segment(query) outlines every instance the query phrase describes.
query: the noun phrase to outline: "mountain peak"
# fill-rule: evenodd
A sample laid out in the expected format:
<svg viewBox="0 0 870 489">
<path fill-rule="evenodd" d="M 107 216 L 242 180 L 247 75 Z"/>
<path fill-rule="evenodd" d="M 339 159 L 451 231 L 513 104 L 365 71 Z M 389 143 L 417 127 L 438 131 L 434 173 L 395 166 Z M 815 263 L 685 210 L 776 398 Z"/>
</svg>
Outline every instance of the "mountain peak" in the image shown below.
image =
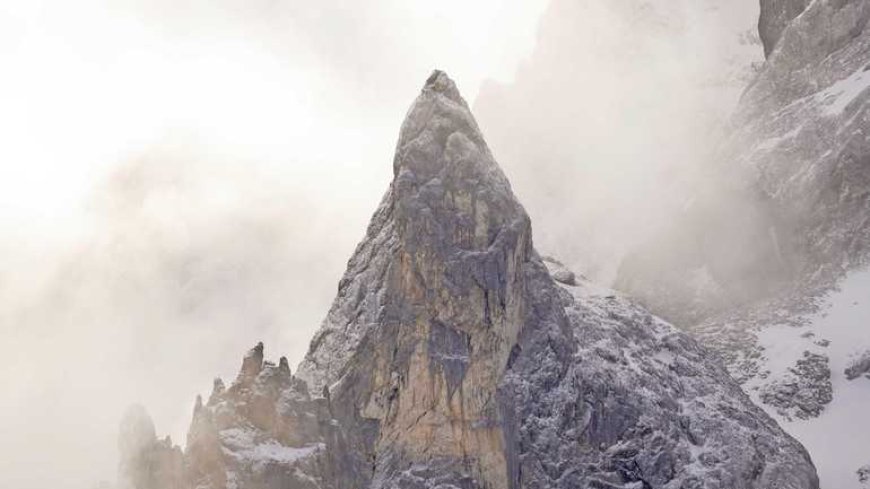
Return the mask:
<svg viewBox="0 0 870 489">
<path fill-rule="evenodd" d="M 297 373 L 315 393 L 328 389 L 332 416 L 363 421 L 349 426 L 345 436 L 356 441 L 354 464 L 374 471 L 372 487 L 413 487 L 412 479 L 437 471 L 439 483 L 461 487 L 555 487 L 559 471 L 544 468 L 559 447 L 588 446 L 590 455 L 565 451 L 564 466 L 590 463 L 611 471 L 606 448 L 627 437 L 638 447 L 658 447 L 634 458 L 647 465 L 643 478 L 664 483 L 679 476 L 684 487 L 701 487 L 687 458 L 683 475 L 676 476 L 677 461 L 697 439 L 683 427 L 690 423 L 723 453 L 721 471 L 719 487 L 748 486 L 731 473 L 744 471 L 762 453 L 748 454 L 741 445 L 758 434 L 781 451 L 762 454 L 769 460 L 756 487 L 770 487 L 769 481 L 788 476 L 788 487 L 813 488 L 814 473 L 800 449 L 741 394 L 738 386 L 690 340 L 641 310 L 602 298 L 600 305 L 587 305 L 586 293 L 574 296 L 557 284 L 533 248 L 531 222 L 487 146 L 472 113 L 449 76 L 435 70 L 410 108 L 401 129 L 394 161 L 394 179 L 364 238 L 351 258 L 333 304 Z M 753 418 L 757 431 L 738 426 L 732 419 L 718 420 L 712 412 L 699 409 L 691 422 L 680 419 L 672 396 L 685 388 L 711 405 L 728 401 L 739 415 Z M 701 365 L 690 385 L 671 369 L 635 370 L 619 359 L 626 352 L 645 358 L 676 356 L 685 365 Z M 569 431 L 579 435 L 540 431 L 541 426 L 584 426 L 592 418 L 602 426 Z M 572 419 L 556 417 L 541 425 L 533 413 L 571 412 Z M 587 400 L 556 409 L 550 403 L 569 391 L 567 398 Z M 598 476 L 586 473 L 570 484 L 585 486 Z M 625 483 L 641 480 L 618 475 L 618 470 L 606 477 Z M 659 468 L 660 451 L 668 453 L 668 470 Z M 538 433 L 534 441 L 518 439 L 527 429 Z M 781 465 L 795 466 L 794 475 L 782 475 Z M 419 475 L 402 471 L 411 467 L 427 467 Z M 565 272 L 566 288 L 580 285 Z M 650 389 L 643 398 L 635 398 L 633 389 Z M 651 415 L 656 429 L 640 428 Z M 669 441 L 665 449 L 655 437 Z"/>
<path fill-rule="evenodd" d="M 510 189 L 507 180 L 498 168 L 486 144 L 476 121 L 454 82 L 443 71 L 435 70 L 429 77 L 408 112 L 400 130 L 394 161 L 394 175 L 398 180 L 403 171 L 411 172 L 407 176 L 415 176 L 417 181 L 440 177 L 445 172 L 455 173 L 462 170 L 464 166 L 476 166 L 492 175 L 481 183 L 490 184 L 493 178 L 498 181 L 494 188 Z"/>
<path fill-rule="evenodd" d="M 426 81 L 423 90 L 428 91 L 437 92 L 458 103 L 465 104 L 464 100 L 461 96 L 457 87 L 453 80 L 443 71 L 436 69 L 435 68 Z"/>
</svg>

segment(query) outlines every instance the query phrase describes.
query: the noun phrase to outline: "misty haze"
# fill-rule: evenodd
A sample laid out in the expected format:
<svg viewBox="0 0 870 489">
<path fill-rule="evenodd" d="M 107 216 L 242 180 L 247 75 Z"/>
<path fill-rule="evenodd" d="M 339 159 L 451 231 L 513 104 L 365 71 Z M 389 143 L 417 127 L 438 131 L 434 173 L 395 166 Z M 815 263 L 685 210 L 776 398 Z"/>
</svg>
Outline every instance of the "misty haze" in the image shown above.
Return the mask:
<svg viewBox="0 0 870 489">
<path fill-rule="evenodd" d="M 870 0 L 548 0 L 465 2 L 234 0 L 30 2 L 0 1 L 0 130 L 0 386 L 0 486 L 21 489 L 582 489 L 869 489 L 870 474 Z"/>
</svg>

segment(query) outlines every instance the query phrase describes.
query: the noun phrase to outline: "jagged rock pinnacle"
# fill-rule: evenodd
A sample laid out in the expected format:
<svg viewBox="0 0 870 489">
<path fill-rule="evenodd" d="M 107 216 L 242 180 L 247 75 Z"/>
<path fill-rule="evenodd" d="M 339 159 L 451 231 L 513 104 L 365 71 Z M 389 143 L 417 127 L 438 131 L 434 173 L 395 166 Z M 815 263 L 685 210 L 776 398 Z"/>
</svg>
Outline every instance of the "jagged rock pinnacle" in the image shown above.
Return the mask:
<svg viewBox="0 0 870 489">
<path fill-rule="evenodd" d="M 239 375 L 239 381 L 245 381 L 253 379 L 259 374 L 263 367 L 264 353 L 264 346 L 262 342 L 258 342 L 256 346 L 253 348 L 245 355 Z"/>
<path fill-rule="evenodd" d="M 426 91 L 428 90 L 442 94 L 453 101 L 467 106 L 466 102 L 461 96 L 457 87 L 453 81 L 445 72 L 435 69 L 426 81 L 423 90 Z"/>
<path fill-rule="evenodd" d="M 297 373 L 310 382 L 315 392 L 338 380 L 347 358 L 365 338 L 367 329 L 386 320 L 396 323 L 406 321 L 414 314 L 413 310 L 427 304 L 434 311 L 443 308 L 426 293 L 447 286 L 445 297 L 472 301 L 457 314 L 470 316 L 448 321 L 468 325 L 493 321 L 497 310 L 512 307 L 503 286 L 520 270 L 532 251 L 530 222 L 489 150 L 475 121 L 454 83 L 445 73 L 436 70 L 428 79 L 409 111 L 400 131 L 394 163 L 395 177 L 368 230 L 369 239 L 358 248 L 341 283 L 339 295 L 322 330 L 314 340 L 309 354 Z M 478 287 L 500 291 L 489 299 L 495 301 L 481 317 L 472 317 L 485 308 L 479 307 Z M 407 298 L 403 306 L 390 304 L 383 310 L 385 297 L 391 302 L 401 297 Z M 374 284 L 386 289 L 376 298 Z M 345 304 L 354 294 L 361 303 Z M 445 316 L 437 321 L 447 321 L 446 312 L 434 314 Z M 360 308 L 359 314 L 349 310 Z"/>
<path fill-rule="evenodd" d="M 402 172 L 406 172 L 405 177 L 419 182 L 444 177 L 446 172 L 455 176 L 476 177 L 485 177 L 474 183 L 490 186 L 495 190 L 510 190 L 509 185 L 491 155 L 471 111 L 453 81 L 443 72 L 436 70 L 427 80 L 420 94 L 415 100 L 407 114 L 400 131 L 394 162 L 394 175 L 398 183 L 402 183 Z M 399 191 L 405 190 L 403 186 L 394 184 L 394 190 Z"/>
</svg>

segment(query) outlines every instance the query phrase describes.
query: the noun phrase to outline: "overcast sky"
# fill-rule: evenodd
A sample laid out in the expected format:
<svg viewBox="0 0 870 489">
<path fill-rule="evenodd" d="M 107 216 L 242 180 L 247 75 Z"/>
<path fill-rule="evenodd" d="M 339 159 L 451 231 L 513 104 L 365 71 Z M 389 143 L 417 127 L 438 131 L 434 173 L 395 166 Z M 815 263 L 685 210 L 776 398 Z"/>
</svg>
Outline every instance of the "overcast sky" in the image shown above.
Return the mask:
<svg viewBox="0 0 870 489">
<path fill-rule="evenodd" d="M 208 394 L 214 375 L 233 378 L 246 348 L 263 339 L 268 359 L 285 355 L 296 365 L 329 306 L 345 264 L 391 178 L 393 148 L 403 116 L 433 67 L 446 70 L 472 105 L 486 80 L 519 89 L 528 86 L 530 68 L 555 78 L 577 51 L 586 67 L 606 74 L 594 87 L 612 99 L 640 91 L 642 104 L 669 104 L 640 73 L 673 53 L 672 48 L 644 53 L 631 51 L 619 66 L 638 66 L 632 73 L 614 73 L 616 64 L 593 65 L 612 45 L 595 41 L 536 47 L 539 23 L 548 7 L 548 0 L 438 1 L 156 0 L 0 1 L 0 236 L 0 486 L 20 489 L 89 488 L 100 479 L 114 479 L 116 426 L 125 407 L 135 401 L 147 406 L 159 430 L 182 443 L 196 394 Z M 631 30 L 632 23 L 617 22 L 597 8 L 591 17 L 548 15 L 550 30 L 585 33 L 591 21 L 607 40 Z M 533 217 L 557 214 L 544 185 L 517 185 Z M 588 104 L 590 91 L 564 91 L 570 112 L 609 110 L 605 104 Z M 507 142 L 493 148 L 506 155 L 509 176 L 533 178 L 534 161 L 523 171 Z M 755 1 L 740 0 L 735 22 L 741 30 L 753 27 Z M 645 4 L 644 0 L 589 0 L 591 4 Z M 612 179 L 612 167 L 581 175 Z M 712 22 L 690 32 L 715 31 L 719 17 L 711 15 Z M 644 153 L 650 146 L 647 140 L 632 146 L 634 155 Z M 533 112 L 541 132 L 549 130 L 539 111 Z M 495 121 L 502 113 L 489 106 L 485 119 Z M 494 128 L 502 142 L 511 139 L 504 127 Z M 563 115 L 549 121 L 562 127 L 568 119 Z M 522 111 L 502 114 L 522 121 Z M 622 139 L 640 138 L 642 127 Z M 659 81 L 682 71 L 666 71 Z"/>
</svg>

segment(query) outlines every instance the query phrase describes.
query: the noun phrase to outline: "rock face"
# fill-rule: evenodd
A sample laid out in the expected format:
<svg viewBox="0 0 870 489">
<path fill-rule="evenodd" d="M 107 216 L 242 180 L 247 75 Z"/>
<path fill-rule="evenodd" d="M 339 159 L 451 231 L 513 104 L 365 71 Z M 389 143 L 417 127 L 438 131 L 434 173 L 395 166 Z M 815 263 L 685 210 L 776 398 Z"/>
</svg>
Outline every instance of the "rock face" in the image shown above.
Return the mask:
<svg viewBox="0 0 870 489">
<path fill-rule="evenodd" d="M 327 445 L 342 447 L 337 431 L 329 423 L 331 419 L 326 399 L 312 399 L 304 382 L 292 376 L 287 360 L 282 357 L 277 365 L 263 359 L 263 346 L 261 342 L 245 356 L 238 378 L 227 389 L 219 378 L 215 380 L 213 390 L 206 404 L 197 399 L 187 443 L 187 475 L 191 488 L 262 488 L 281 487 L 313 489 L 322 487 L 318 480 L 337 480 L 338 466 L 326 449 Z"/>
<path fill-rule="evenodd" d="M 765 56 L 769 57 L 785 29 L 789 24 L 794 19 L 802 13 L 810 2 L 810 0 L 762 0 L 760 3 L 760 14 L 758 26 L 759 35 L 763 44 Z"/>
<path fill-rule="evenodd" d="M 870 142 L 862 130 L 869 124 L 870 77 L 867 54 L 870 50 L 870 30 L 866 27 L 870 14 L 870 2 L 861 0 L 843 1 L 815 1 L 784 30 L 776 49 L 744 96 L 737 117 L 738 125 L 728 159 L 736 164 L 753 169 L 760 189 L 779 208 L 789 227 L 796 230 L 793 236 L 799 238 L 800 261 L 797 265 L 801 273 L 824 274 L 827 269 L 841 270 L 864 261 L 870 240 L 870 225 L 866 218 L 870 203 L 868 196 Z"/>
<path fill-rule="evenodd" d="M 803 358 L 797 360 L 794 366 L 789 369 L 788 374 L 776 378 L 771 382 L 764 385 L 759 394 L 761 400 L 766 404 L 775 407 L 780 415 L 787 419 L 794 417 L 805 419 L 818 416 L 827 404 L 832 401 L 831 372 L 829 366 L 829 360 L 826 356 L 804 351 Z"/>
<path fill-rule="evenodd" d="M 868 351 L 851 361 L 849 365 L 844 372 L 848 380 L 853 380 L 865 375 L 870 380 L 870 351 Z"/>
<path fill-rule="evenodd" d="M 804 449 L 751 401 L 712 356 L 688 336 L 611 291 L 593 285 L 553 260 L 544 261 L 533 249 L 530 221 L 484 142 L 475 120 L 451 79 L 437 70 L 428 80 L 402 126 L 394 162 L 395 177 L 339 285 L 338 294 L 295 378 L 282 360 L 278 366 L 264 362 L 261 344 L 245 357 L 239 377 L 227 390 L 219 381 L 206 405 L 198 401 L 185 455 L 188 487 L 217 489 L 232 488 L 512 489 L 603 488 L 818 489 L 816 472 Z"/>
<path fill-rule="evenodd" d="M 485 481 L 486 487 L 508 487 L 510 477 L 508 441 L 502 429 L 501 400 L 497 397 L 498 385 L 527 314 L 536 307 L 526 294 L 532 275 L 528 269 L 533 254 L 529 219 L 510 191 L 509 184 L 494 162 L 469 111 L 452 81 L 435 71 L 410 111 L 400 133 L 394 164 L 395 179 L 371 223 L 366 238 L 351 259 L 336 300 L 324 324 L 315 337 L 299 373 L 315 390 L 329 385 L 335 401 L 354 410 L 346 415 L 364 419 L 378 434 L 368 451 L 375 462 L 374 479 L 379 486 L 410 484 L 418 475 L 402 472 L 419 461 L 440 465 L 444 483 L 467 484 L 466 480 Z"/>
<path fill-rule="evenodd" d="M 736 253 L 742 260 L 727 267 L 736 273 L 716 275 L 718 288 L 749 291 L 745 298 L 728 302 L 705 299 L 708 287 L 696 286 L 691 270 L 678 271 L 655 268 L 648 270 L 627 261 L 622 268 L 618 287 L 633 294 L 658 314 L 678 321 L 726 359 L 734 376 L 743 382 L 765 371 L 757 340 L 758 331 L 775 324 L 804 325 L 823 303 L 822 298 L 840 282 L 847 272 L 866 265 L 870 240 L 870 142 L 866 128 L 870 126 L 870 73 L 867 62 L 870 51 L 870 1 L 862 0 L 762 0 L 759 30 L 769 57 L 744 94 L 734 118 L 733 130 L 719 158 L 722 167 L 742 175 L 741 192 L 752 197 L 749 216 L 758 215 L 749 252 Z M 800 404 L 799 398 L 826 399 L 815 394 L 832 390 L 828 376 L 802 376 L 799 389 L 783 388 L 782 379 L 769 378 L 773 395 L 765 395 L 762 400 Z M 714 238 L 729 229 L 731 221 L 709 220 L 701 227 L 687 219 L 685 229 L 701 229 L 700 235 Z M 713 270 L 728 254 L 717 253 L 694 265 Z M 661 246 L 639 252 L 655 263 L 670 262 L 654 255 Z M 658 277 L 671 277 L 669 282 L 683 285 L 664 288 Z M 781 398 L 790 390 L 796 398 L 786 402 Z M 682 254 L 684 248 L 669 243 L 675 254 Z"/>
</svg>

